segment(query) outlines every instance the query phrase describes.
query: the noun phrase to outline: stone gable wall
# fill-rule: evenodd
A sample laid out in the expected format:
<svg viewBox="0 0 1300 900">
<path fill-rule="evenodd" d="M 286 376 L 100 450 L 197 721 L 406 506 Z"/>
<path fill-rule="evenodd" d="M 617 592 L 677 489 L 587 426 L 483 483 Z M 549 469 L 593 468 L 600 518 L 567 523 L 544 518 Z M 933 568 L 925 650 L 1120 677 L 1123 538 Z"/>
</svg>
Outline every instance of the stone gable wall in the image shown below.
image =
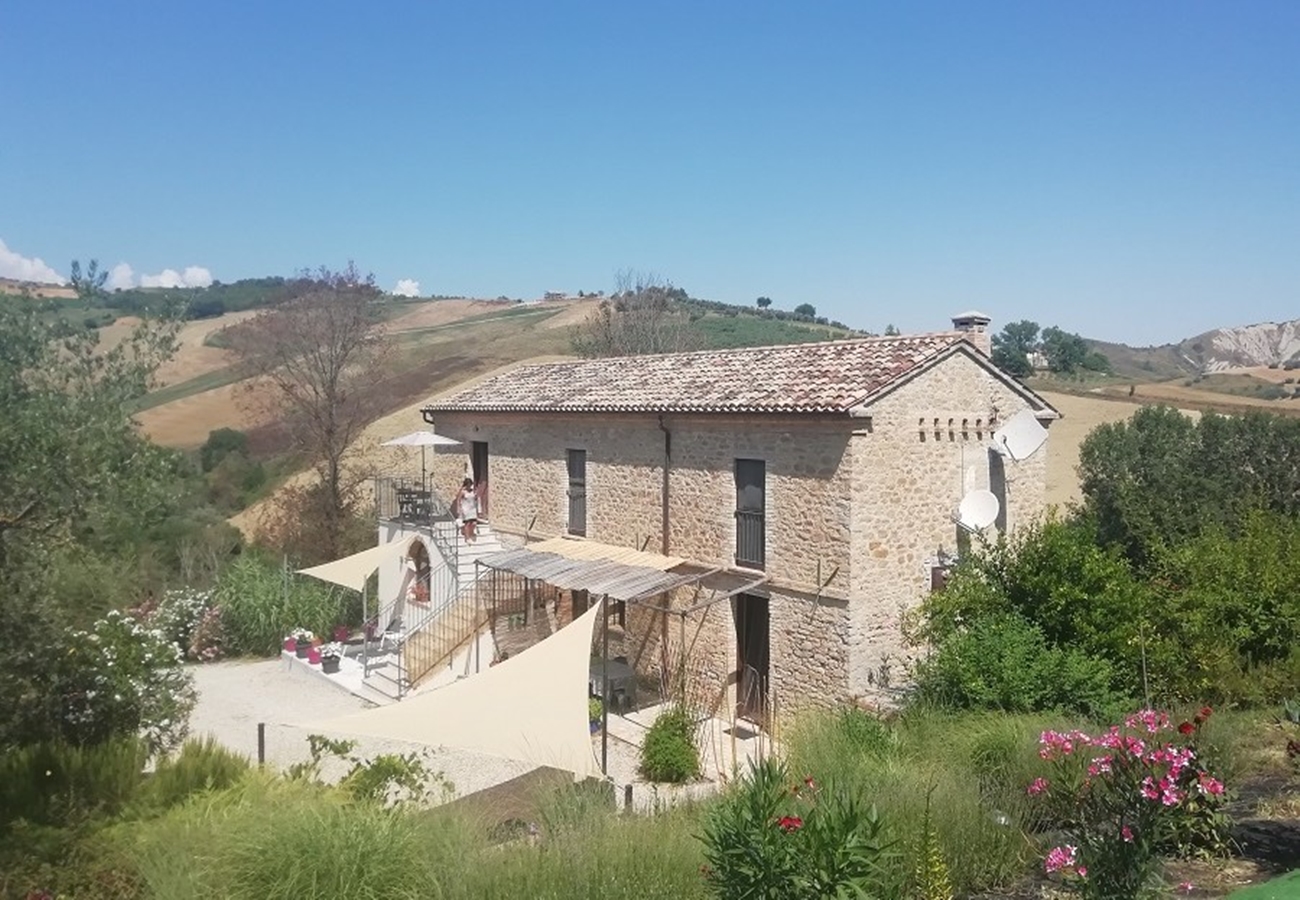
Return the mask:
<svg viewBox="0 0 1300 900">
<path fill-rule="evenodd" d="M 929 591 L 931 567 L 942 557 L 956 555 L 970 538 L 952 521 L 962 497 L 971 490 L 987 489 L 1006 498 L 996 527 L 1013 531 L 1040 513 L 1044 505 L 1047 445 L 1028 460 L 1018 463 L 990 453 L 993 430 L 1029 404 L 970 358 L 957 354 L 872 405 L 870 423 L 853 436 L 852 548 L 849 682 L 854 695 L 887 699 L 904 680 L 916 652 L 902 639 L 902 620 Z"/>
</svg>

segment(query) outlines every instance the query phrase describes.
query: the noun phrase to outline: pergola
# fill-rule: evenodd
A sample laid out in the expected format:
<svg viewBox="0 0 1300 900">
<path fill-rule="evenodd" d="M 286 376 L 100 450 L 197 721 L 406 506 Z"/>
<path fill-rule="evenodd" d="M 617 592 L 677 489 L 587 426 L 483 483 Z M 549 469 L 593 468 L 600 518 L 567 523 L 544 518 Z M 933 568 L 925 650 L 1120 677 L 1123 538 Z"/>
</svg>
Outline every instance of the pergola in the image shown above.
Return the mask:
<svg viewBox="0 0 1300 900">
<path fill-rule="evenodd" d="M 476 560 L 476 583 L 483 584 L 480 566 L 494 573 L 507 573 L 569 591 L 585 591 L 600 604 L 602 627 L 602 697 L 609 697 L 609 602 L 614 601 L 638 605 L 678 617 L 683 668 L 687 645 L 685 635 L 687 616 L 760 586 L 768 580 L 762 573 L 702 565 L 677 557 L 600 543 L 583 538 L 557 537 L 515 549 L 491 554 Z M 602 772 L 607 770 L 609 703 L 602 704 Z M 668 603 L 669 594 L 685 587 L 695 590 L 691 603 L 676 607 Z"/>
</svg>

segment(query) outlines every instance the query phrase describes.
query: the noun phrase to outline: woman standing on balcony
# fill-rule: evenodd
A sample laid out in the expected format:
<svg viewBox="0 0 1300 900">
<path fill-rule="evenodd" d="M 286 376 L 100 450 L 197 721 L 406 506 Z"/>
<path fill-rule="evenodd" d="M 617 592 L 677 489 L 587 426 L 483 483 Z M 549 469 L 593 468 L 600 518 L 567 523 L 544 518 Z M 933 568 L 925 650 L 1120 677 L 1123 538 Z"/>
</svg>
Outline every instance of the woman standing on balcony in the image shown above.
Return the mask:
<svg viewBox="0 0 1300 900">
<path fill-rule="evenodd" d="M 462 523 L 462 535 L 467 543 L 473 543 L 476 537 L 476 528 L 479 515 L 479 500 L 476 487 L 471 478 L 465 478 L 455 500 L 455 513 Z"/>
</svg>

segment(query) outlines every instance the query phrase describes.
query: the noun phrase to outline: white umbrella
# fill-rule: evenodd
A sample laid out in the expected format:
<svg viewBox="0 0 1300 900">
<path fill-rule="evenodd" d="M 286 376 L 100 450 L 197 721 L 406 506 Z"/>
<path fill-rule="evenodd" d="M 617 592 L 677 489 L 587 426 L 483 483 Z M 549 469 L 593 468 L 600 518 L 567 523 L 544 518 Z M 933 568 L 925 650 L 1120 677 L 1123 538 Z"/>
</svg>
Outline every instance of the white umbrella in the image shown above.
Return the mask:
<svg viewBox="0 0 1300 900">
<path fill-rule="evenodd" d="M 432 446 L 446 446 L 459 445 L 461 442 L 451 438 L 437 434 L 431 431 L 423 430 L 405 435 L 383 442 L 383 446 L 417 446 L 421 447 L 422 483 L 425 476 L 425 448 Z"/>
</svg>

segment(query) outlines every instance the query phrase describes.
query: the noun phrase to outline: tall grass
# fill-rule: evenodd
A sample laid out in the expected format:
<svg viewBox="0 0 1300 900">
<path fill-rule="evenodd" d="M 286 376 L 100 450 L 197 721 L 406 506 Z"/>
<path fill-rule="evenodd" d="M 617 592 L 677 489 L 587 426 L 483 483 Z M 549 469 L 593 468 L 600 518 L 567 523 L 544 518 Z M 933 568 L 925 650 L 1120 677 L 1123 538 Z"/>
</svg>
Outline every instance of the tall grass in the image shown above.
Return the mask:
<svg viewBox="0 0 1300 900">
<path fill-rule="evenodd" d="M 216 742 L 210 735 L 202 739 L 192 739 L 186 742 L 175 756 L 160 760 L 145 792 L 149 801 L 163 808 L 174 806 L 200 792 L 226 789 L 233 785 L 249 771 L 250 763 L 246 757 L 228 750 Z"/>
<path fill-rule="evenodd" d="M 1043 727 L 1061 727 L 1059 718 L 1004 715 L 953 715 L 917 708 L 888 723 L 855 710 L 805 717 L 786 736 L 793 772 L 822 780 L 833 778 L 876 804 L 904 851 L 904 872 L 916 872 L 925 823 L 926 797 L 930 797 L 931 817 L 954 889 L 959 893 L 1002 887 L 1024 873 L 1032 855 L 1025 831 L 1033 826 L 1024 788 L 1040 770 L 1035 741 Z"/>
<path fill-rule="evenodd" d="M 127 837 L 149 895 L 176 900 L 221 897 L 242 900 L 288 897 L 300 900 L 398 900 L 435 897 L 450 900 L 489 898 L 704 898 L 699 869 L 702 860 L 690 811 L 652 819 L 620 817 L 608 805 L 583 803 L 582 815 L 563 815 L 564 825 L 533 844 L 525 840 L 502 846 L 490 844 L 483 831 L 441 810 L 422 812 L 347 801 L 340 790 L 253 774 L 227 791 L 200 795 L 157 819 L 137 825 Z M 565 807 L 574 798 L 556 798 Z"/>
<path fill-rule="evenodd" d="M 95 816 L 112 816 L 125 808 L 136 796 L 142 781 L 142 772 L 149 753 L 142 741 L 125 738 L 83 747 L 59 743 L 45 743 L 10 749 L 0 755 L 0 829 L 18 820 L 40 825 L 64 827 L 78 824 Z"/>
<path fill-rule="evenodd" d="M 274 655 L 278 650 L 286 634 L 295 627 L 307 628 L 319 635 L 327 635 L 334 625 L 343 623 L 352 615 L 352 604 L 343 591 L 326 587 L 302 576 L 287 574 L 278 566 L 246 554 L 226 569 L 215 589 L 214 604 L 221 608 L 226 652 L 231 655 Z"/>
</svg>

